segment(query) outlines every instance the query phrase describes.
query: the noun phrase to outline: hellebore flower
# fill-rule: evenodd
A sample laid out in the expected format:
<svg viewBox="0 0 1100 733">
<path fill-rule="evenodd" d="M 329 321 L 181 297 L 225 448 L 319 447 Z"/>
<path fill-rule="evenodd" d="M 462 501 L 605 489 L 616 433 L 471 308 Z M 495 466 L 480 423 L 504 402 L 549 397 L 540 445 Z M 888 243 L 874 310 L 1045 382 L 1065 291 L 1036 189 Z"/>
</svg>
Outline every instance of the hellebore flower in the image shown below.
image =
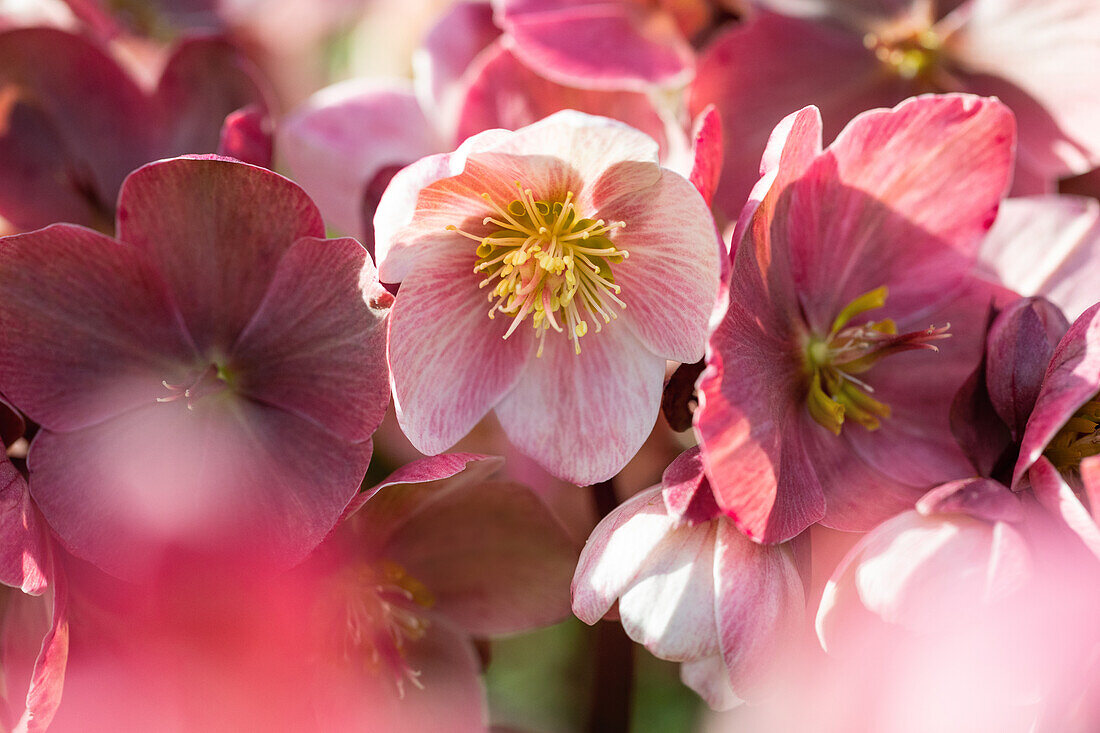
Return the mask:
<svg viewBox="0 0 1100 733">
<path fill-rule="evenodd" d="M 385 282 L 402 282 L 389 327 L 388 355 L 398 420 L 415 448 L 433 455 L 453 445 L 493 408 L 509 440 L 555 475 L 581 485 L 612 477 L 633 456 L 651 430 L 658 413 L 666 359 L 690 363 L 701 357 L 707 321 L 718 287 L 718 238 L 704 200 L 689 181 L 657 164 L 657 144 L 641 132 L 611 120 L 565 110 L 513 133 L 495 129 L 470 138 L 454 153 L 427 157 L 398 173 L 383 196 L 374 220 L 380 277 Z"/>
<path fill-rule="evenodd" d="M 729 150 L 717 203 L 725 215 L 735 217 L 756 178 L 756 162 L 772 128 L 788 111 L 812 104 L 820 106 L 827 138 L 836 134 L 847 121 L 863 110 L 893 105 L 911 95 L 929 92 L 968 92 L 999 97 L 1016 113 L 1019 127 L 1019 163 L 1015 186 L 1019 193 L 1037 193 L 1051 188 L 1056 178 L 1086 171 L 1100 163 L 1100 93 L 1100 5 L 1090 0 L 969 0 L 965 2 L 855 2 L 851 0 L 761 0 L 760 4 L 791 15 L 782 15 L 763 9 L 716 39 L 701 56 L 690 94 L 691 111 L 714 103 L 722 116 Z"/>
<path fill-rule="evenodd" d="M 104 51 L 85 38 L 56 29 L 24 28 L 0 33 L 0 216 L 20 230 L 30 230 L 63 221 L 109 230 L 120 185 L 127 174 L 149 161 L 189 153 L 212 153 L 219 149 L 220 132 L 228 114 L 247 106 L 266 109 L 265 94 L 247 60 L 231 44 L 211 38 L 187 39 L 177 46 L 165 66 L 154 91 L 146 89 Z"/>
<path fill-rule="evenodd" d="M 66 548 L 114 574 L 138 571 L 167 551 L 251 553 L 278 562 L 296 562 L 323 539 L 359 486 L 371 454 L 370 436 L 386 409 L 384 318 L 392 298 L 379 287 L 364 249 L 352 239 L 326 240 L 320 214 L 300 188 L 268 170 L 209 156 L 151 163 L 128 177 L 119 198 L 118 241 L 74 225 L 60 225 L 0 240 L 0 390 L 25 414 L 43 427 L 32 442 L 28 459 L 31 494 Z"/>
<path fill-rule="evenodd" d="M 4 671 L 0 694 L 0 724 L 4 729 L 33 733 L 46 730 L 60 702 L 68 649 L 67 593 L 64 576 L 56 567 L 48 532 L 30 498 L 26 481 L 6 458 L 0 458 L 0 583 L 9 588 L 0 590 L 0 602 L 3 608 L 3 629 L 0 633 L 0 665 Z"/>
<path fill-rule="evenodd" d="M 343 731 L 484 733 L 488 728 L 479 658 L 471 639 L 518 632 L 559 621 L 569 614 L 568 584 L 576 563 L 577 546 L 545 506 L 526 486 L 491 478 L 501 460 L 473 454 L 448 454 L 408 464 L 351 502 L 341 523 L 303 564 L 285 573 L 210 573 L 179 584 L 126 588 L 101 594 L 105 608 L 90 616 L 89 641 L 70 659 L 70 677 L 56 730 L 202 730 Z M 131 697 L 136 679 L 151 695 L 121 707 L 114 700 L 102 701 L 104 687 Z"/>
<path fill-rule="evenodd" d="M 664 475 L 663 484 L 639 493 L 608 514 L 593 531 L 581 555 L 573 581 L 573 611 L 585 623 L 596 624 L 618 601 L 618 613 L 627 634 L 659 658 L 682 662 L 681 678 L 715 709 L 726 709 L 751 696 L 774 670 L 803 619 L 805 601 L 802 581 L 790 545 L 762 546 L 748 539 L 710 502 L 713 512 L 703 508 L 710 490 L 695 448 L 675 460 Z M 694 496 L 686 512 L 680 498 Z"/>
<path fill-rule="evenodd" d="M 343 233 L 359 236 L 369 249 L 374 241 L 371 224 L 380 196 L 397 170 L 425 156 L 452 150 L 471 135 L 493 128 L 517 129 L 565 108 L 617 118 L 652 136 L 660 143 L 663 159 L 687 157 L 687 136 L 663 119 L 647 96 L 636 92 L 609 92 L 574 88 L 554 82 L 524 64 L 500 38 L 486 3 L 459 3 L 443 16 L 427 37 L 416 58 L 416 92 L 394 83 L 358 80 L 340 83 L 316 93 L 280 126 L 277 142 L 279 155 L 294 176 L 316 201 L 328 223 Z"/>
<path fill-rule="evenodd" d="M 1012 114 L 998 101 L 959 94 L 913 98 L 892 109 L 861 114 L 822 152 L 820 116 L 813 107 L 791 115 L 777 128 L 764 159 L 764 174 L 736 229 L 728 305 L 711 335 L 694 423 L 717 502 L 752 539 L 770 543 L 790 539 L 817 520 L 834 529 L 863 530 L 909 506 L 932 485 L 973 473 L 951 436 L 948 423 L 950 399 L 978 362 L 990 300 L 1001 295 L 998 288 L 968 276 L 975 255 L 1010 178 L 1014 132 Z"/>
</svg>

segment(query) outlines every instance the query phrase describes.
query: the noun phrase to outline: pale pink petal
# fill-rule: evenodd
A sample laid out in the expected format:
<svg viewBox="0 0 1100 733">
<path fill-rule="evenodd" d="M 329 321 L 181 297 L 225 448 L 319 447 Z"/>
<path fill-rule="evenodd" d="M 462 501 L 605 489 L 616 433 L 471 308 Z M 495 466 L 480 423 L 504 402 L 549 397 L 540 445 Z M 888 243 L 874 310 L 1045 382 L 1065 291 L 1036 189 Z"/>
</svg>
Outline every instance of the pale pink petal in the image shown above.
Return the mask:
<svg viewBox="0 0 1100 733">
<path fill-rule="evenodd" d="M 3 647 L 2 662 L 8 703 L 15 703 L 18 719 L 13 729 L 17 733 L 45 733 L 62 701 L 62 694 L 69 652 L 68 593 L 66 576 L 56 566 L 51 572 L 51 584 L 45 596 L 35 598 L 17 593 L 6 610 L 0 643 Z"/>
<path fill-rule="evenodd" d="M 533 123 L 559 110 L 571 109 L 590 114 L 617 118 L 646 133 L 660 144 L 662 150 L 667 151 L 665 124 L 651 101 L 644 93 L 595 90 L 562 85 L 536 73 L 536 69 L 522 63 L 508 45 L 498 42 L 480 56 L 470 74 L 469 84 L 463 96 L 456 136 L 459 140 L 486 129 L 503 128 L 514 130 Z"/>
<path fill-rule="evenodd" d="M 222 392 L 199 399 L 189 410 L 182 400 L 135 410 L 98 425 L 67 433 L 40 432 L 32 445 L 28 461 L 32 495 L 61 541 L 75 554 L 118 576 L 139 577 L 152 570 L 174 551 L 220 554 L 222 561 L 246 560 L 275 565 L 292 565 L 312 550 L 328 533 L 359 486 L 371 454 L 370 442 L 350 444 L 291 414 Z M 73 481 L 74 466 L 79 467 L 80 481 Z"/>
<path fill-rule="evenodd" d="M 1047 196 L 1009 199 L 1002 203 L 996 221 L 983 243 L 979 255 L 979 273 L 1026 296 L 1042 295 L 1061 307 L 1068 318 L 1075 319 L 1099 298 L 1092 284 L 1100 275 L 1100 205 L 1096 200 L 1082 197 L 1051 195 Z"/>
<path fill-rule="evenodd" d="M 653 353 L 681 363 L 692 363 L 702 358 L 707 334 L 707 323 L 718 294 L 719 282 L 719 256 L 724 249 L 704 200 L 687 180 L 665 169 L 658 182 L 650 187 L 625 193 L 605 203 L 597 200 L 599 217 L 609 221 L 624 221 L 626 226 L 614 234 L 614 245 L 630 255 L 613 269 L 616 284 L 622 287 L 621 297 L 627 305 L 621 316 L 638 340 Z M 613 166 L 605 175 L 610 178 L 617 174 Z"/>
<path fill-rule="evenodd" d="M 756 4 L 790 15 L 824 20 L 829 19 L 842 22 L 857 29 L 873 22 L 883 22 L 890 19 L 913 14 L 915 10 L 925 7 L 927 3 L 922 0 L 755 0 Z M 940 0 L 935 7 L 941 8 L 959 0 Z"/>
<path fill-rule="evenodd" d="M 1065 527 L 1076 535 L 1092 554 L 1100 559 L 1100 530 L 1096 521 L 1051 463 L 1044 457 L 1040 457 L 1029 469 L 1028 474 L 1034 494 L 1042 506 Z"/>
<path fill-rule="evenodd" d="M 705 474 L 700 449 L 695 447 L 681 454 L 667 467 L 662 476 L 662 492 L 668 514 L 679 521 L 694 525 L 708 521 L 719 515 L 721 511 L 717 505 L 708 480 Z"/>
<path fill-rule="evenodd" d="M 556 622 L 569 615 L 569 586 L 576 564 L 578 548 L 538 496 L 525 486 L 513 483 L 463 480 L 447 482 L 431 493 L 420 491 L 420 502 L 405 515 L 401 524 L 390 529 L 390 536 L 381 552 L 384 557 L 393 559 L 429 588 L 435 600 L 433 609 L 475 637 L 518 632 Z M 376 515 L 374 502 L 404 489 L 395 486 L 385 489 L 362 510 L 369 523 Z"/>
<path fill-rule="evenodd" d="M 410 90 L 376 81 L 352 80 L 320 90 L 281 124 L 276 139 L 277 153 L 292 175 L 313 198 L 329 225 L 346 234 L 360 236 L 370 227 L 371 222 L 362 220 L 362 199 L 365 188 L 379 170 L 389 166 L 403 166 L 439 151 L 445 146 Z"/>
<path fill-rule="evenodd" d="M 127 179 L 120 194 L 118 214 L 118 239 L 145 251 L 164 278 L 190 332 L 200 350 L 228 350 L 255 312 L 269 287 L 281 257 L 300 237 L 324 237 L 324 225 L 316 208 L 299 186 L 268 170 L 210 156 L 201 158 L 179 158 L 145 165 Z"/>
<path fill-rule="evenodd" d="M 787 203 L 776 217 L 777 237 L 789 243 L 792 267 L 809 325 L 824 334 L 837 314 L 853 299 L 878 287 L 889 286 L 888 314 L 914 314 L 945 298 L 963 280 L 975 258 L 983 236 L 992 223 L 1010 180 L 1014 139 L 1014 123 L 1011 112 L 999 101 L 964 95 L 929 95 L 909 100 L 890 110 L 875 110 L 856 117 L 792 188 Z"/>
<path fill-rule="evenodd" d="M 1100 303 L 1083 313 L 1072 325 L 1057 347 L 1047 370 L 1041 390 L 1021 441 L 1019 458 L 1014 469 L 1012 485 L 1014 489 L 1018 487 L 1028 469 L 1039 459 L 1049 443 L 1075 412 L 1100 390 Z"/>
<path fill-rule="evenodd" d="M 401 428 L 416 448 L 429 455 L 445 451 L 461 438 L 517 383 L 531 352 L 533 329 L 523 323 L 508 339 L 503 338 L 512 320 L 503 315 L 488 318 L 489 305 L 484 291 L 478 288 L 479 276 L 473 272 L 476 256 L 473 247 L 451 247 L 423 260 L 404 280 L 400 294 L 390 314 L 388 355 L 394 399 Z M 522 419 L 531 421 L 532 412 L 525 412 Z"/>
<path fill-rule="evenodd" d="M 545 70 L 547 75 L 564 84 L 590 88 L 643 90 L 652 85 L 675 87 L 687 81 L 693 69 L 694 62 L 692 50 L 680 34 L 672 17 L 658 10 L 652 10 L 633 3 L 598 3 L 558 6 L 552 3 L 506 3 L 500 21 L 516 52 L 531 67 Z"/>
<path fill-rule="evenodd" d="M 717 522 L 718 532 L 714 564 L 715 608 L 722 656 L 730 674 L 732 687 L 739 697 L 752 698 L 782 662 L 784 653 L 797 638 L 803 618 L 805 603 L 802 581 L 788 548 L 781 546 L 761 546 L 742 535 L 730 522 Z"/>
<path fill-rule="evenodd" d="M 729 710 L 744 702 L 735 694 L 730 685 L 730 674 L 721 655 L 716 654 L 702 659 L 682 663 L 680 670 L 681 681 L 699 695 L 713 710 L 722 711 Z"/>
<path fill-rule="evenodd" d="M 232 384 L 241 393 L 314 422 L 346 440 L 356 442 L 368 439 L 380 423 L 389 401 L 388 375 L 385 358 L 386 329 L 385 318 L 393 298 L 378 288 L 374 268 L 361 244 L 352 239 L 325 240 L 306 238 L 295 243 L 281 259 L 270 288 L 255 315 L 230 352 L 225 368 L 240 375 Z M 365 271 L 381 294 L 366 295 L 360 288 L 360 271 Z"/>
<path fill-rule="evenodd" d="M 580 354 L 575 353 L 572 341 L 562 334 L 548 332 L 542 357 L 531 355 L 517 381 L 496 406 L 496 413 L 509 440 L 554 475 L 581 486 L 613 477 L 636 454 L 654 426 L 659 410 L 666 361 L 643 348 L 624 324 L 613 321 L 598 332 L 591 332 L 582 339 Z M 483 363 L 479 363 L 480 374 L 488 374 Z"/>
<path fill-rule="evenodd" d="M 1100 129 L 1096 124 L 1100 101 L 1094 90 L 1100 78 L 1100 46 L 1096 35 L 1100 30 L 1100 6 L 1090 0 L 973 0 L 965 10 L 967 21 L 947 41 L 945 49 L 952 60 L 972 76 L 972 88 L 986 94 L 995 94 L 1011 106 L 1019 118 L 1021 158 L 1053 179 L 1070 173 L 1083 173 L 1100 163 Z"/>
<path fill-rule="evenodd" d="M 0 303 L 0 389 L 32 419 L 50 429 L 66 430 L 86 426 L 140 405 L 148 404 L 166 393 L 162 380 L 177 384 L 185 368 L 197 360 L 162 279 L 143 254 L 95 232 L 70 225 L 55 225 L 43 230 L 5 239 L 0 246 L 0 289 L 5 294 Z"/>
<path fill-rule="evenodd" d="M 675 520 L 667 514 L 659 487 L 652 487 L 633 496 L 608 514 L 594 529 L 581 554 L 572 583 L 573 609 L 575 615 L 587 624 L 594 624 L 610 611 L 616 600 L 634 584 L 650 556 L 675 527 Z"/>
<path fill-rule="evenodd" d="M 730 220 L 736 218 L 758 177 L 758 163 L 773 128 L 789 113 L 812 103 L 821 108 L 827 139 L 832 139 L 848 121 L 864 110 L 893 104 L 908 93 L 905 86 L 889 79 L 863 44 L 861 35 L 831 24 L 815 23 L 763 11 L 717 36 L 701 57 L 697 74 L 689 90 L 689 110 L 694 115 L 713 103 L 721 115 L 725 141 L 725 159 L 721 182 L 715 197 L 715 207 Z"/>
<path fill-rule="evenodd" d="M 2 541 L 0 556 L 0 583 L 34 595 L 42 594 L 48 584 L 47 571 L 50 550 L 47 529 L 40 522 L 37 510 L 31 500 L 26 481 L 6 457 L 0 460 L 0 537 Z"/>
</svg>

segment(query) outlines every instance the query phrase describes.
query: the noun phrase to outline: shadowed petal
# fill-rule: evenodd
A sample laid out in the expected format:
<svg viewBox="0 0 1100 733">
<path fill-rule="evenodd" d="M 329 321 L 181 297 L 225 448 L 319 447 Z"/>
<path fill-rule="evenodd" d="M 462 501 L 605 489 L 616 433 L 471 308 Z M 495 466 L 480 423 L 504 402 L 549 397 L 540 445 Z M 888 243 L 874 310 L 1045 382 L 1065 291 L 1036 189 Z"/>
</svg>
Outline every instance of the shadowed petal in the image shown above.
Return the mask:
<svg viewBox="0 0 1100 733">
<path fill-rule="evenodd" d="M 42 594 L 48 584 L 47 565 L 50 561 L 47 529 L 40 523 L 37 511 L 31 500 L 26 481 L 6 457 L 0 460 L 0 537 L 3 543 L 0 555 L 0 583 L 34 595 Z"/>
</svg>

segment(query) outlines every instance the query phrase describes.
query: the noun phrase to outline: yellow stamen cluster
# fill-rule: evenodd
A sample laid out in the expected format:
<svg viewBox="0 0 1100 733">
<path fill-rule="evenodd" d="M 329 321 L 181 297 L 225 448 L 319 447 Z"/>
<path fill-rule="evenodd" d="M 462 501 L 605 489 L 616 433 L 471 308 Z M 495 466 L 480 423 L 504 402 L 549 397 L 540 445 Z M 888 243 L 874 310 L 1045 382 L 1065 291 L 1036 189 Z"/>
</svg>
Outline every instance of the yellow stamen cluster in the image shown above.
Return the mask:
<svg viewBox="0 0 1100 733">
<path fill-rule="evenodd" d="M 852 326 L 847 324 L 860 313 L 884 307 L 888 292 L 886 287 L 880 287 L 856 298 L 844 308 L 832 323 L 830 331 L 825 337 L 811 336 L 805 341 L 804 367 L 809 379 L 806 402 L 811 418 L 838 436 L 846 419 L 853 420 L 868 430 L 876 430 L 891 413 L 889 406 L 871 396 L 875 389 L 855 376 L 868 370 L 884 357 L 900 351 L 920 348 L 938 350 L 930 341 L 948 337 L 947 326 L 899 335 L 894 321 L 889 319 Z"/>
<path fill-rule="evenodd" d="M 1050 442 L 1044 454 L 1059 471 L 1068 472 L 1078 469 L 1083 459 L 1100 454 L 1100 399 L 1100 395 L 1096 395 L 1076 411 Z"/>
<path fill-rule="evenodd" d="M 903 79 L 910 80 L 928 77 L 937 65 L 942 50 L 942 39 L 932 28 L 900 34 L 886 32 L 866 34 L 863 39 L 865 47 L 872 51 L 878 60 Z"/>
<path fill-rule="evenodd" d="M 571 338 L 576 354 L 581 353 L 580 338 L 588 333 L 590 319 L 597 333 L 625 307 L 611 267 L 627 258 L 629 253 L 616 247 L 609 238 L 615 231 L 626 226 L 625 222 L 583 218 L 576 210 L 571 191 L 560 201 L 536 200 L 532 192 L 516 182 L 518 197 L 502 208 L 489 194 L 482 194 L 492 212 L 481 224 L 495 228 L 487 235 L 476 235 L 451 226 L 447 228 L 477 242 L 475 273 L 484 276 L 478 287 L 489 288 L 489 319 L 499 312 L 514 318 L 503 338 L 508 338 L 529 315 L 539 340 L 538 357 L 542 355 L 546 334 L 552 329 Z"/>
</svg>

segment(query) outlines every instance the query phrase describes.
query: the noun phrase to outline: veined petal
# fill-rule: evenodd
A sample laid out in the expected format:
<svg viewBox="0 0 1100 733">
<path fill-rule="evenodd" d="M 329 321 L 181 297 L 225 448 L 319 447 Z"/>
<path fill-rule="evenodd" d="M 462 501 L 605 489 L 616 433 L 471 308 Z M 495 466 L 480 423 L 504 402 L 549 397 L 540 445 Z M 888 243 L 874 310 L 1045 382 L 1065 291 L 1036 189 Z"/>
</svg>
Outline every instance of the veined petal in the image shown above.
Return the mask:
<svg viewBox="0 0 1100 733">
<path fill-rule="evenodd" d="M 175 381 L 197 359 L 162 278 L 144 254 L 90 230 L 70 225 L 55 225 L 45 229 L 4 239 L 0 248 L 0 368 L 0 390 L 30 418 L 52 430 L 67 430 L 87 426 L 141 405 L 151 404 L 166 392 L 161 380 Z"/>
<path fill-rule="evenodd" d="M 517 381 L 496 406 L 496 413 L 509 440 L 556 476 L 581 486 L 611 478 L 636 454 L 651 431 L 659 411 L 666 359 L 643 349 L 626 325 L 614 321 L 584 338 L 580 354 L 575 353 L 573 342 L 556 333 L 547 334 L 543 356 L 531 355 Z M 485 373 L 484 362 L 475 362 L 481 373 Z"/>
<path fill-rule="evenodd" d="M 521 326 L 507 339 L 503 338 L 512 320 L 502 315 L 490 320 L 486 292 L 478 287 L 479 277 L 473 271 L 476 258 L 473 245 L 440 249 L 432 258 L 423 260 L 404 280 L 399 296 L 390 314 L 388 352 L 392 389 L 401 429 L 417 449 L 429 454 L 441 453 L 463 437 L 518 381 L 531 352 L 533 329 Z M 524 412 L 525 421 L 535 415 L 544 418 L 539 412 Z"/>
</svg>

